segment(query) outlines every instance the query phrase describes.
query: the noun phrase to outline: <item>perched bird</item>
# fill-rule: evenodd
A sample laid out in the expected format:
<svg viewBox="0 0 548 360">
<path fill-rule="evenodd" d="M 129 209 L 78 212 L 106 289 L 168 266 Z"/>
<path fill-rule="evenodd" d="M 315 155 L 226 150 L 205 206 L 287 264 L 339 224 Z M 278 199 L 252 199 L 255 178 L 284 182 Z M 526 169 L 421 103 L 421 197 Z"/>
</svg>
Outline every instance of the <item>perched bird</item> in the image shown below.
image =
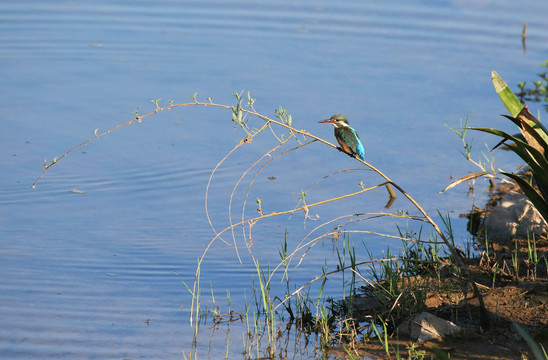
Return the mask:
<svg viewBox="0 0 548 360">
<path fill-rule="evenodd" d="M 332 115 L 330 119 L 319 121 L 319 123 L 331 123 L 334 127 L 334 134 L 336 139 L 340 145 L 343 151 L 350 155 L 355 156 L 365 161 L 364 147 L 356 131 L 351 127 L 350 128 L 346 115 L 341 114 Z"/>
</svg>

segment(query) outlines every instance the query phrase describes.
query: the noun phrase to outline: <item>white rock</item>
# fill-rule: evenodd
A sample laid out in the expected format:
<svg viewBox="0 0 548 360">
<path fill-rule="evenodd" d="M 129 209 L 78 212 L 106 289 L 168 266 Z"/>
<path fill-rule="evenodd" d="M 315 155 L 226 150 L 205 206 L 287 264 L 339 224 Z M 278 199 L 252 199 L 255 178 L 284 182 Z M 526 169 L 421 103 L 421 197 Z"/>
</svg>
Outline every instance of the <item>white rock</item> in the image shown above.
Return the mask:
<svg viewBox="0 0 548 360">
<path fill-rule="evenodd" d="M 486 221 L 485 225 L 488 239 L 501 242 L 505 242 L 515 238 L 523 238 L 532 237 L 532 235 L 538 236 L 544 233 L 548 230 L 548 226 L 538 211 L 524 194 L 516 192 L 508 192 L 492 210 Z"/>
<path fill-rule="evenodd" d="M 460 327 L 453 323 L 426 312 L 415 315 L 412 319 L 405 322 L 399 326 L 397 330 L 399 335 L 410 337 L 413 340 L 422 343 L 433 339 L 442 340 L 445 336 L 453 334 L 460 331 Z"/>
</svg>

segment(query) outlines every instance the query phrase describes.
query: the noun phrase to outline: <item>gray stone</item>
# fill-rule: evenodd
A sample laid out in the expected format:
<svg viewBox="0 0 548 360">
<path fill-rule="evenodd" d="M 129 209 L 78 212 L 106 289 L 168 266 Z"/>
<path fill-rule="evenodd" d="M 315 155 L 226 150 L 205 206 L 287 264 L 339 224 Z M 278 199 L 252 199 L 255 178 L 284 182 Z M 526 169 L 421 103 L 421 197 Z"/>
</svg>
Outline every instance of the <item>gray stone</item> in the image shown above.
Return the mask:
<svg viewBox="0 0 548 360">
<path fill-rule="evenodd" d="M 406 321 L 397 328 L 398 334 L 402 336 L 406 336 L 415 341 L 422 343 L 431 340 L 442 340 L 445 336 L 454 334 L 460 331 L 460 327 L 453 323 L 426 312 L 424 312 L 414 316 L 411 320 Z"/>
<path fill-rule="evenodd" d="M 523 238 L 532 237 L 533 235 L 538 236 L 546 232 L 548 228 L 546 223 L 538 211 L 524 194 L 512 191 L 505 194 L 496 206 L 492 210 L 486 221 L 485 225 L 488 239 L 499 242 L 506 242 L 514 238 Z"/>
</svg>

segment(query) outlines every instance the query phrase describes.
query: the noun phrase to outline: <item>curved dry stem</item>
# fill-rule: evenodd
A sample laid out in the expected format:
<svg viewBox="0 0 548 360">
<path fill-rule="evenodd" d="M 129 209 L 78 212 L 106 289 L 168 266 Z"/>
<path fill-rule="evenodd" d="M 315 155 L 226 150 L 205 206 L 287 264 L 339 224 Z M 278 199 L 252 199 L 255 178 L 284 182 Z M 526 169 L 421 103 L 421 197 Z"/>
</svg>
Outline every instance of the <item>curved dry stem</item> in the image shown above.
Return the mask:
<svg viewBox="0 0 548 360">
<path fill-rule="evenodd" d="M 194 284 L 193 288 L 193 292 L 197 291 L 196 290 L 197 281 L 200 267 L 209 249 L 214 242 L 224 233 L 228 231 L 237 226 L 248 224 L 253 224 L 263 219 L 278 216 L 292 213 L 304 210 L 307 208 L 313 207 L 350 197 L 378 188 L 385 184 L 380 184 L 372 187 L 363 189 L 357 192 L 321 201 L 305 206 L 295 209 L 278 212 L 274 210 L 272 213 L 263 215 L 249 219 L 233 224 L 217 233 L 210 241 L 206 247 L 198 261 L 198 266 L 196 271 Z M 195 308 L 194 307 L 194 297 L 193 299 L 191 309 Z"/>
<path fill-rule="evenodd" d="M 305 283 L 297 289 L 290 294 L 285 297 L 283 301 L 282 301 L 272 309 L 275 311 L 288 300 L 294 296 L 299 293 L 308 286 L 317 281 L 331 275 L 356 267 L 367 264 L 382 262 L 390 261 L 394 261 L 398 260 L 395 256 L 394 258 L 390 258 L 370 260 L 362 262 L 351 265 L 328 272 L 319 275 Z"/>
<path fill-rule="evenodd" d="M 371 169 L 357 168 L 353 169 L 343 169 L 324 176 L 320 178 L 309 187 L 306 191 L 307 193 L 311 190 L 321 182 L 333 176 L 348 172 L 361 171 L 372 171 Z"/>
<path fill-rule="evenodd" d="M 143 119 L 156 113 L 178 107 L 194 106 L 215 107 L 233 110 L 233 106 L 213 103 L 200 102 L 196 100 L 190 103 L 174 104 L 164 107 L 158 107 L 153 111 L 141 116 L 137 116 L 133 119 L 125 123 L 116 126 L 108 130 L 89 139 L 74 147 L 53 162 L 45 166 L 44 170 L 31 187 L 35 188 L 37 184 L 51 167 L 57 164 L 64 158 L 74 151 L 90 142 L 110 133 L 124 126 L 129 125 L 137 121 L 141 122 Z M 452 246 L 439 227 L 413 198 L 398 185 L 382 172 L 374 166 L 363 160 L 357 158 L 355 159 L 363 164 L 386 180 L 388 184 L 393 186 L 401 193 L 421 212 L 451 250 Z M 266 123 L 261 130 L 266 126 L 270 126 L 274 124 L 287 129 L 297 134 L 309 137 L 326 145 L 337 149 L 337 146 L 304 130 L 299 130 L 280 121 L 275 120 L 256 112 L 255 110 L 251 110 L 240 108 L 239 111 L 259 118 L 265 121 Z M 240 124 L 249 135 L 254 136 L 241 124 Z"/>
<path fill-rule="evenodd" d="M 353 223 L 368 220 L 375 218 L 386 217 L 400 218 L 407 219 L 415 221 L 420 221 L 428 223 L 423 217 L 412 216 L 407 214 L 397 214 L 382 212 L 374 212 L 372 213 L 369 212 L 365 213 L 359 213 L 343 215 L 332 219 L 319 225 L 308 233 L 299 244 L 300 247 L 306 239 L 313 233 L 317 230 L 323 227 L 328 225 L 339 221 L 345 218 L 356 218 L 362 216 L 367 216 L 369 217 L 350 221 L 346 223 L 337 225 L 336 229 L 337 228 L 341 228 Z M 377 186 L 380 187 L 384 185 L 384 183 Z"/>
<path fill-rule="evenodd" d="M 427 222 L 425 219 L 414 217 L 407 215 L 402 215 L 387 213 L 364 213 L 360 214 L 356 214 L 344 215 L 331 220 L 320 225 L 307 234 L 295 249 L 288 257 L 291 260 L 296 253 L 305 248 L 307 248 L 301 256 L 299 261 L 295 267 L 299 267 L 306 255 L 318 241 L 327 236 L 337 237 L 346 233 L 362 233 L 406 241 L 419 242 L 431 244 L 445 244 L 442 242 L 437 242 L 430 240 L 421 240 L 409 238 L 366 230 L 335 230 L 338 229 L 343 228 L 351 224 L 387 216 L 389 217 L 402 218 L 417 221 Z M 361 218 L 337 225 L 337 227 L 321 234 L 306 242 L 304 242 L 308 237 L 319 229 L 342 219 L 367 215 L 367 218 Z"/>
<path fill-rule="evenodd" d="M 206 249 L 203 253 L 202 257 L 199 261 L 200 265 L 202 261 L 211 244 L 215 241 L 215 239 L 225 232 L 232 229 L 237 226 L 248 224 L 251 226 L 255 223 L 263 219 L 270 217 L 294 213 L 302 210 L 308 213 L 308 208 L 314 207 L 338 200 L 340 200 L 358 195 L 362 193 L 376 189 L 385 185 L 385 183 L 382 183 L 369 188 L 365 188 L 360 191 L 321 201 L 309 205 L 305 205 L 299 208 L 278 212 L 275 211 L 269 214 L 259 216 L 251 219 L 243 220 L 224 229 L 215 236 L 208 245 Z M 268 281 L 269 283 L 273 275 L 281 265 L 283 263 L 279 263 L 269 277 Z M 299 248 L 300 249 L 292 251 L 291 257 L 299 250 L 303 247 Z M 252 260 L 257 267 L 257 263 L 254 257 L 252 255 Z M 320 236 L 316 241 L 320 239 Z"/>
<path fill-rule="evenodd" d="M 456 258 L 460 265 L 463 265 L 461 255 L 454 247 L 449 240 L 441 230 L 437 224 L 419 204 L 402 188 L 381 171 L 369 163 L 359 158 L 354 158 L 363 164 L 386 180 L 387 184 L 385 185 L 391 185 L 397 189 L 402 195 L 406 197 L 425 218 L 429 224 L 433 227 L 435 231 L 440 237 L 449 250 Z M 270 120 L 271 122 L 283 127 L 293 130 L 298 133 L 312 138 L 334 148 L 338 147 L 322 139 L 303 130 L 297 130 L 286 124 L 271 119 L 253 111 L 249 113 L 265 120 Z M 390 193 L 390 188 L 388 187 L 389 191 Z"/>
<path fill-rule="evenodd" d="M 241 140 L 237 145 L 232 148 L 230 152 L 226 154 L 224 158 L 219 161 L 214 168 L 211 173 L 206 187 L 205 200 L 205 208 L 206 216 L 211 227 L 214 233 L 217 234 L 217 232 L 213 224 L 210 216 L 208 207 L 209 201 L 208 202 L 209 196 L 209 191 L 211 184 L 213 178 L 217 170 L 226 159 L 237 149 L 245 143 L 248 142 L 249 134 L 245 139 Z M 221 238 L 220 238 L 225 244 L 230 245 L 228 242 Z M 237 251 L 238 257 L 239 259 L 239 255 Z"/>
<path fill-rule="evenodd" d="M 307 142 L 298 146 L 284 151 L 270 159 L 259 169 L 257 171 L 250 182 L 244 200 L 242 207 L 242 221 L 246 220 L 245 219 L 245 211 L 250 192 L 253 184 L 255 180 L 262 170 L 272 162 L 278 158 L 292 151 L 294 151 L 315 141 L 316 140 L 314 140 Z M 251 232 L 249 235 L 249 242 L 247 242 L 247 237 L 245 231 L 245 226 L 242 226 L 244 240 L 245 238 L 248 246 L 252 244 Z M 289 140 L 289 138 L 286 140 L 285 141 Z"/>
<path fill-rule="evenodd" d="M 265 158 L 282 146 L 292 137 L 290 137 L 265 153 L 254 163 L 244 171 L 234 186 L 230 196 L 229 205 L 229 221 L 231 229 L 233 241 L 240 263 L 241 263 L 241 259 L 239 253 L 236 241 L 236 237 L 234 233 L 234 229 L 232 219 L 232 205 L 234 196 L 237 189 L 242 180 L 243 180 L 249 171 L 253 168 Z M 246 238 L 245 235 L 245 226 L 243 226 L 244 232 L 244 242 Z M 242 220 L 244 220 L 244 217 L 242 213 Z"/>
<path fill-rule="evenodd" d="M 331 202 L 355 196 L 360 194 L 380 187 L 385 184 L 381 184 L 366 188 L 362 189 L 362 190 L 337 197 L 324 200 L 308 205 L 300 207 L 295 209 L 282 211 L 274 211 L 268 214 L 264 214 L 260 216 L 241 221 L 232 225 L 227 227 L 221 231 L 216 234 L 213 240 L 217 239 L 220 235 L 236 226 L 238 226 L 251 223 L 255 223 L 266 218 L 268 218 L 297 212 L 306 210 L 306 208 L 314 207 L 325 204 Z"/>
<path fill-rule="evenodd" d="M 124 126 L 130 125 L 136 121 L 141 122 L 143 118 L 138 116 L 131 120 L 124 123 L 118 125 L 106 131 L 96 135 L 94 137 L 90 138 L 76 146 L 72 148 L 68 151 L 48 164 L 44 165 L 44 170 L 32 185 L 32 188 L 36 188 L 36 184 L 40 181 L 47 171 L 53 166 L 57 164 L 63 159 L 67 156 L 74 151 L 90 142 L 110 133 Z M 157 111 L 148 114 L 144 116 L 150 115 L 157 112 Z"/>
<path fill-rule="evenodd" d="M 77 149 L 124 126 L 129 125 L 137 121 L 141 122 L 145 118 L 161 111 L 172 109 L 178 107 L 197 106 L 227 109 L 233 111 L 233 120 L 240 125 L 247 135 L 223 160 L 217 164 L 210 177 L 208 184 L 208 190 L 211 183 L 211 180 L 217 169 L 236 149 L 267 127 L 271 129 L 275 137 L 281 142 L 283 140 L 276 133 L 272 127 L 274 125 L 289 130 L 292 135 L 302 135 L 304 139 L 309 138 L 336 149 L 337 146 L 304 130 L 299 130 L 284 122 L 272 119 L 255 111 L 251 105 L 248 109 L 242 108 L 240 99 L 236 107 L 208 102 L 199 102 L 195 98 L 193 103 L 171 104 L 164 107 L 158 107 L 153 111 L 141 116 L 137 115 L 134 119 L 114 127 L 89 139 L 74 147 L 58 158 L 46 165 L 43 171 L 31 187 L 35 189 L 36 185 L 51 168 Z M 306 214 L 310 208 L 363 193 L 381 186 L 386 186 L 391 196 L 396 197 L 391 188 L 391 185 L 410 201 L 413 206 L 421 213 L 425 221 L 430 224 L 456 259 L 461 268 L 463 267 L 462 257 L 436 223 L 416 201 L 402 188 L 381 171 L 371 164 L 363 160 L 355 158 L 369 169 L 375 172 L 386 181 L 382 184 L 339 197 L 325 200 L 312 204 L 303 206 L 290 210 L 279 212 L 274 211 L 269 214 L 264 214 L 260 216 L 238 222 L 218 232 L 216 231 L 208 214 L 208 220 L 215 234 L 200 257 L 194 283 L 193 292 L 196 293 L 196 282 L 199 275 L 199 269 L 211 245 L 225 232 L 243 224 L 245 233 L 245 225 L 252 227 L 254 223 L 267 218 L 287 214 L 291 214 L 303 210 Z M 242 114 L 254 116 L 266 122 L 258 131 L 251 131 L 247 126 L 247 118 L 244 122 Z M 191 311 L 194 311 L 194 298 L 193 296 Z M 311 282 L 330 274 L 328 273 L 317 278 Z M 209 199 L 206 194 L 206 206 Z M 299 289 L 304 288 L 309 282 Z"/>
</svg>

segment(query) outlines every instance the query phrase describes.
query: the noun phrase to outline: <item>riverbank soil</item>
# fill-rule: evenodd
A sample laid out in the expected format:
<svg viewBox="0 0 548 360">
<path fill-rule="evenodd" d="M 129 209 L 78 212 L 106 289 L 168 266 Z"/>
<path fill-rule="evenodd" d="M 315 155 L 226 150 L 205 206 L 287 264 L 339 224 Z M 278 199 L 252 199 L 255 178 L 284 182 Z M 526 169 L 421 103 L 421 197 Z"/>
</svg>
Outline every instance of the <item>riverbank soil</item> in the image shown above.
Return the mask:
<svg viewBox="0 0 548 360">
<path fill-rule="evenodd" d="M 548 242 L 545 234 L 533 242 L 529 239 L 513 239 L 504 243 L 489 242 L 488 249 L 480 247 L 478 256 L 466 259 L 467 279 L 463 275 L 456 277 L 454 269 L 447 258 L 447 267 L 441 266 L 442 270 L 416 275 L 403 283 L 412 284 L 400 290 L 403 296 L 390 304 L 382 306 L 380 301 L 376 312 L 371 305 L 371 301 L 366 301 L 362 307 L 356 306 L 357 317 L 373 319 L 379 314 L 393 324 L 390 331 L 389 354 L 378 340 L 372 338 L 355 349 L 361 356 L 366 353 L 371 359 L 430 359 L 436 348 L 449 355 L 449 359 L 534 359 L 531 349 L 515 327 L 516 323 L 527 332 L 536 344 L 541 344 L 548 354 Z M 399 324 L 419 312 L 427 312 L 458 325 L 461 331 L 440 340 L 431 340 L 420 344 L 416 339 L 403 339 L 395 330 Z M 476 209 L 466 216 L 475 221 L 484 220 L 492 207 L 505 191 L 520 191 L 514 186 L 506 184 L 496 189 L 485 209 Z M 405 318 L 398 318 L 398 309 L 407 293 L 413 294 L 417 308 L 415 314 L 405 313 Z M 378 288 L 364 287 L 364 296 L 379 295 Z M 417 292 L 413 290 L 414 286 L 420 287 L 425 295 L 417 300 Z M 489 322 L 481 324 L 482 306 Z M 480 232 L 477 236 L 477 244 L 485 244 Z M 480 296 L 476 294 L 471 284 L 475 284 Z M 415 348 L 408 350 L 411 343 Z"/>
<path fill-rule="evenodd" d="M 372 339 L 356 349 L 360 355 L 366 354 L 373 359 L 396 359 L 398 354 L 400 359 L 421 359 L 420 352 L 425 351 L 425 358 L 429 359 L 434 349 L 438 349 L 449 355 L 451 359 L 533 359 L 531 350 L 525 341 L 516 330 L 513 323 L 520 325 L 532 338 L 538 344 L 542 344 L 548 351 L 548 279 L 544 268 L 544 275 L 520 278 L 517 282 L 510 277 L 497 281 L 493 288 L 493 276 L 478 259 L 477 263 L 468 265 L 481 295 L 484 307 L 489 319 L 489 327 L 484 329 L 480 323 L 480 302 L 471 289 L 466 295 L 459 291 L 449 292 L 450 286 L 440 287 L 443 291 L 429 291 L 422 310 L 457 324 L 461 330 L 455 335 L 446 337 L 442 340 L 432 340 L 419 344 L 417 340 L 403 338 L 393 332 L 389 340 L 389 357 L 384 347 L 379 341 Z M 411 344 L 419 345 L 411 353 L 416 355 L 410 356 L 408 348 Z M 444 282 L 456 282 L 456 279 L 445 278 Z"/>
</svg>

